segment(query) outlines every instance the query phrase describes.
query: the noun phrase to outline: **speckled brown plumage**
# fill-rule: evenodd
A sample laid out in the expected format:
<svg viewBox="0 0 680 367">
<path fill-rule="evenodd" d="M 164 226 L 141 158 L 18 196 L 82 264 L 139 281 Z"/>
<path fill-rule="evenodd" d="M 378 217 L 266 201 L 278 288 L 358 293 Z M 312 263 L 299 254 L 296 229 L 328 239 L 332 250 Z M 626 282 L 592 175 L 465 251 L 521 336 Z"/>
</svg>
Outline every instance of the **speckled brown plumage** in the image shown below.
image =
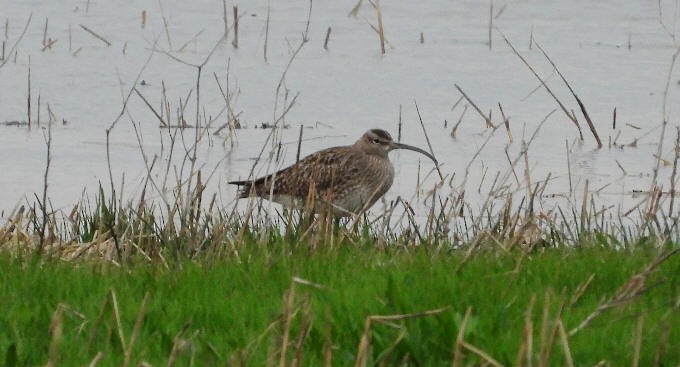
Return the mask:
<svg viewBox="0 0 680 367">
<path fill-rule="evenodd" d="M 418 151 L 436 161 L 430 154 L 418 148 L 394 142 L 389 134 L 383 130 L 373 129 L 364 134 L 354 145 L 330 148 L 311 154 L 295 164 L 269 175 L 254 180 L 232 181 L 228 183 L 243 186 L 238 196 L 242 198 L 254 196 L 272 200 L 289 207 L 303 208 L 313 191 L 314 209 L 319 211 L 321 205 L 330 206 L 335 216 L 345 216 L 360 212 L 369 208 L 390 189 L 394 178 L 394 169 L 386 154 L 393 149 L 408 149 Z"/>
</svg>

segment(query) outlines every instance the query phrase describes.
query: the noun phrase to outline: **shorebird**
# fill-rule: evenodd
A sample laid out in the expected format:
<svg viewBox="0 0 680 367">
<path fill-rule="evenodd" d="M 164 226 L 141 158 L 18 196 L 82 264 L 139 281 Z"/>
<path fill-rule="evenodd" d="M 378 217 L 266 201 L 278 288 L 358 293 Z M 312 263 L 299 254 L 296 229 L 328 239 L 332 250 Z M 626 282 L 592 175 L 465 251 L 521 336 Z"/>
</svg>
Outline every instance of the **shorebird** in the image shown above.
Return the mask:
<svg viewBox="0 0 680 367">
<path fill-rule="evenodd" d="M 380 129 L 373 129 L 368 131 L 352 145 L 333 147 L 313 153 L 294 164 L 275 173 L 252 180 L 235 181 L 227 182 L 241 187 L 238 198 L 257 197 L 271 200 L 289 208 L 300 209 L 311 203 L 315 212 L 330 209 L 335 217 L 342 217 L 360 213 L 368 209 L 390 189 L 394 179 L 394 168 L 388 157 L 389 152 L 396 149 L 405 149 L 418 152 L 433 160 L 436 166 L 437 161 L 433 155 L 419 148 L 394 141 L 388 132 Z"/>
</svg>

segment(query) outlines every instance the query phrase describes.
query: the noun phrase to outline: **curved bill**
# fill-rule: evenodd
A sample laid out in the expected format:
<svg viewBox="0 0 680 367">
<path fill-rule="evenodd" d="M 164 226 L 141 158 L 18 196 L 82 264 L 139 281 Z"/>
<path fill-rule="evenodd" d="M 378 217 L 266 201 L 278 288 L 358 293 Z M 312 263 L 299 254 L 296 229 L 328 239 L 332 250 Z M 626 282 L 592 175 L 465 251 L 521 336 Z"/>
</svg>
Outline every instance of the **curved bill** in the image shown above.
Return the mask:
<svg viewBox="0 0 680 367">
<path fill-rule="evenodd" d="M 392 149 L 403 149 L 410 150 L 421 153 L 429 158 L 437 165 L 438 163 L 436 159 L 433 155 L 426 151 L 422 149 L 410 145 L 399 143 L 393 142 L 391 143 Z"/>
</svg>

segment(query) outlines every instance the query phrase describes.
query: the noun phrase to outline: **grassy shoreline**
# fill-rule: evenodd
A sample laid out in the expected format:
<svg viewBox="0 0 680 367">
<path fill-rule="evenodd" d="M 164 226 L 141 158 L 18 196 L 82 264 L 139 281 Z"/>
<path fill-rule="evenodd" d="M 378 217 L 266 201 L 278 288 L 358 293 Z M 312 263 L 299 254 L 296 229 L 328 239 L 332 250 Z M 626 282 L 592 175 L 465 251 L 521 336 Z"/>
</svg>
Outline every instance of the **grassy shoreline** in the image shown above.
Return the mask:
<svg viewBox="0 0 680 367">
<path fill-rule="evenodd" d="M 594 365 L 604 360 L 608 365 L 623 365 L 638 360 L 640 365 L 677 365 L 680 355 L 680 256 L 672 256 L 648 274 L 639 292 L 630 293 L 630 299 L 608 308 L 572 336 L 561 338 L 560 324 L 567 334 L 606 301 L 613 299 L 658 256 L 662 249 L 642 246 L 630 251 L 597 246 L 541 249 L 531 252 L 480 251 L 466 259 L 464 251 L 439 252 L 428 246 L 403 249 L 341 243 L 334 247 L 311 249 L 303 245 L 272 243 L 260 245 L 253 241 L 240 247 L 238 256 L 174 262 L 167 268 L 158 263 L 136 263 L 118 267 L 106 262 L 66 263 L 55 259 L 18 257 L 0 254 L 0 330 L 0 360 L 8 361 L 7 365 L 34 365 L 52 361 L 64 365 L 83 365 L 99 358 L 97 365 L 177 364 L 184 365 L 298 365 L 362 365 L 450 365 L 456 358 L 464 365 L 496 361 L 503 365 L 525 365 L 529 357 L 535 365 L 567 365 L 570 358 L 575 365 Z M 373 318 L 366 330 L 368 316 L 400 314 L 392 319 Z M 429 310 L 438 310 L 432 314 L 409 315 Z M 472 351 L 476 347 L 486 358 Z"/>
</svg>

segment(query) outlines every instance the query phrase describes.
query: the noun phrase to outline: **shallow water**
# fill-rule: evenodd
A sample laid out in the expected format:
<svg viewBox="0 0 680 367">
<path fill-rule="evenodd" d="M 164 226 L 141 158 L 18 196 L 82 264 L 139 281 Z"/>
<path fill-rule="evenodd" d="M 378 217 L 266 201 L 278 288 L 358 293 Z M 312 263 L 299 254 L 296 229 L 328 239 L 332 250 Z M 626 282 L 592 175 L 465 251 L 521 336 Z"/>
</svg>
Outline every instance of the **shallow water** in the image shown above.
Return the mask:
<svg viewBox="0 0 680 367">
<path fill-rule="evenodd" d="M 368 128 L 384 128 L 396 137 L 400 107 L 403 121 L 402 141 L 428 149 L 414 104 L 415 100 L 443 174 L 453 181 L 437 192 L 443 197 L 466 190 L 466 200 L 474 207 L 481 206 L 497 171 L 519 195 L 526 191 L 525 160 L 521 157 L 512 176 L 505 151 L 514 160 L 547 114 L 556 109 L 539 130 L 527 152 L 532 186 L 549 176 L 544 205 L 579 203 L 586 183 L 597 204 L 627 210 L 642 199 L 634 193 L 651 189 L 664 114 L 668 124 L 660 157 L 673 162 L 680 90 L 680 66 L 670 71 L 672 57 L 680 45 L 673 36 L 679 34 L 677 1 L 655 1 L 494 1 L 492 43 L 488 46 L 489 2 L 481 1 L 382 2 L 382 16 L 388 51 L 381 55 L 378 36 L 370 27 L 377 24 L 375 10 L 365 1 L 356 17 L 348 17 L 354 1 L 316 1 L 312 3 L 308 41 L 293 60 L 284 78 L 289 100 L 300 93 L 282 123 L 291 126 L 277 134 L 282 143 L 279 162 L 259 163 L 254 172 L 262 174 L 294 162 L 300 125 L 304 125 L 302 156 L 329 146 L 351 144 Z M 5 213 L 16 205 L 34 202 L 34 192 L 41 196 L 46 156 L 47 105 L 57 119 L 52 128 L 52 155 L 47 192 L 55 209 L 67 211 L 85 195 L 94 195 L 100 182 L 108 189 L 106 129 L 112 127 L 109 142 L 111 169 L 115 185 L 126 201 L 138 198 L 147 172 L 142 151 L 150 164 L 157 155 L 152 175 L 159 188 L 164 180 L 169 188 L 175 179 L 163 176 L 170 158 L 171 173 L 180 171 L 185 146 L 194 141 L 194 129 L 184 130 L 184 144 L 178 134 L 172 158 L 168 155 L 172 130 L 159 129 L 159 121 L 139 97 L 131 95 L 127 113 L 113 125 L 139 72 L 138 89 L 158 110 L 164 83 L 173 116 L 196 84 L 197 70 L 159 52 L 151 54 L 153 46 L 189 63 L 201 64 L 224 32 L 221 1 L 160 1 L 115 1 L 0 1 L 0 21 L 8 20 L 7 52 L 17 39 L 28 16 L 33 14 L 27 33 L 0 72 L 0 122 L 27 120 L 27 76 L 30 57 L 32 120 L 37 119 L 37 100 L 40 95 L 40 127 L 0 126 L 0 153 L 4 158 L 0 204 Z M 246 177 L 271 130 L 255 127 L 273 121 L 285 109 L 283 91 L 277 99 L 276 88 L 307 26 L 309 1 L 271 2 L 266 62 L 263 57 L 268 1 L 228 2 L 229 25 L 233 24 L 231 5 L 239 6 L 239 49 L 232 47 L 233 33 L 217 48 L 203 68 L 200 89 L 201 116 L 217 116 L 225 105 L 214 78 L 236 93 L 232 105 L 244 128 L 228 134 L 204 136 L 196 159 L 205 179 L 213 171 L 205 195 L 217 194 L 222 206 L 233 204 L 236 190 L 224 182 Z M 390 201 L 399 195 L 423 204 L 427 192 L 439 181 L 429 160 L 406 150 L 390 154 L 397 171 L 395 184 L 385 198 Z M 502 39 L 501 32 L 506 35 L 569 110 L 579 111 L 577 103 L 536 46 L 536 41 L 545 49 L 587 107 L 605 147 L 598 149 L 581 113 L 577 114 L 585 140 L 580 143 L 578 132 L 533 75 Z M 458 84 L 483 112 L 491 111 L 494 124 L 502 123 L 498 102 L 509 119 L 513 143 L 503 128 L 488 130 L 479 114 L 469 105 L 453 138 L 449 135 L 468 102 L 464 100 L 451 110 L 461 96 L 453 84 Z M 191 91 L 184 118 L 192 125 L 196 119 L 196 90 Z M 668 192 L 672 166 L 661 165 L 657 181 Z M 171 192 L 155 189 L 146 193 L 155 199 L 172 198 Z M 47 38 L 57 39 L 51 48 L 41 51 L 47 17 Z M 81 23 L 112 43 L 109 47 L 82 29 Z M 268 143 L 264 157 L 277 155 L 277 145 Z M 327 51 L 322 48 L 327 28 L 332 27 Z M 212 132 L 227 121 L 224 114 L 213 123 Z M 149 14 L 145 27 L 141 27 L 141 12 Z M 420 216 L 426 212 L 426 205 L 415 205 Z M 616 130 L 612 125 L 613 108 L 617 109 Z M 133 120 L 143 141 L 139 143 Z M 637 140 L 637 146 L 623 146 Z"/>
</svg>

